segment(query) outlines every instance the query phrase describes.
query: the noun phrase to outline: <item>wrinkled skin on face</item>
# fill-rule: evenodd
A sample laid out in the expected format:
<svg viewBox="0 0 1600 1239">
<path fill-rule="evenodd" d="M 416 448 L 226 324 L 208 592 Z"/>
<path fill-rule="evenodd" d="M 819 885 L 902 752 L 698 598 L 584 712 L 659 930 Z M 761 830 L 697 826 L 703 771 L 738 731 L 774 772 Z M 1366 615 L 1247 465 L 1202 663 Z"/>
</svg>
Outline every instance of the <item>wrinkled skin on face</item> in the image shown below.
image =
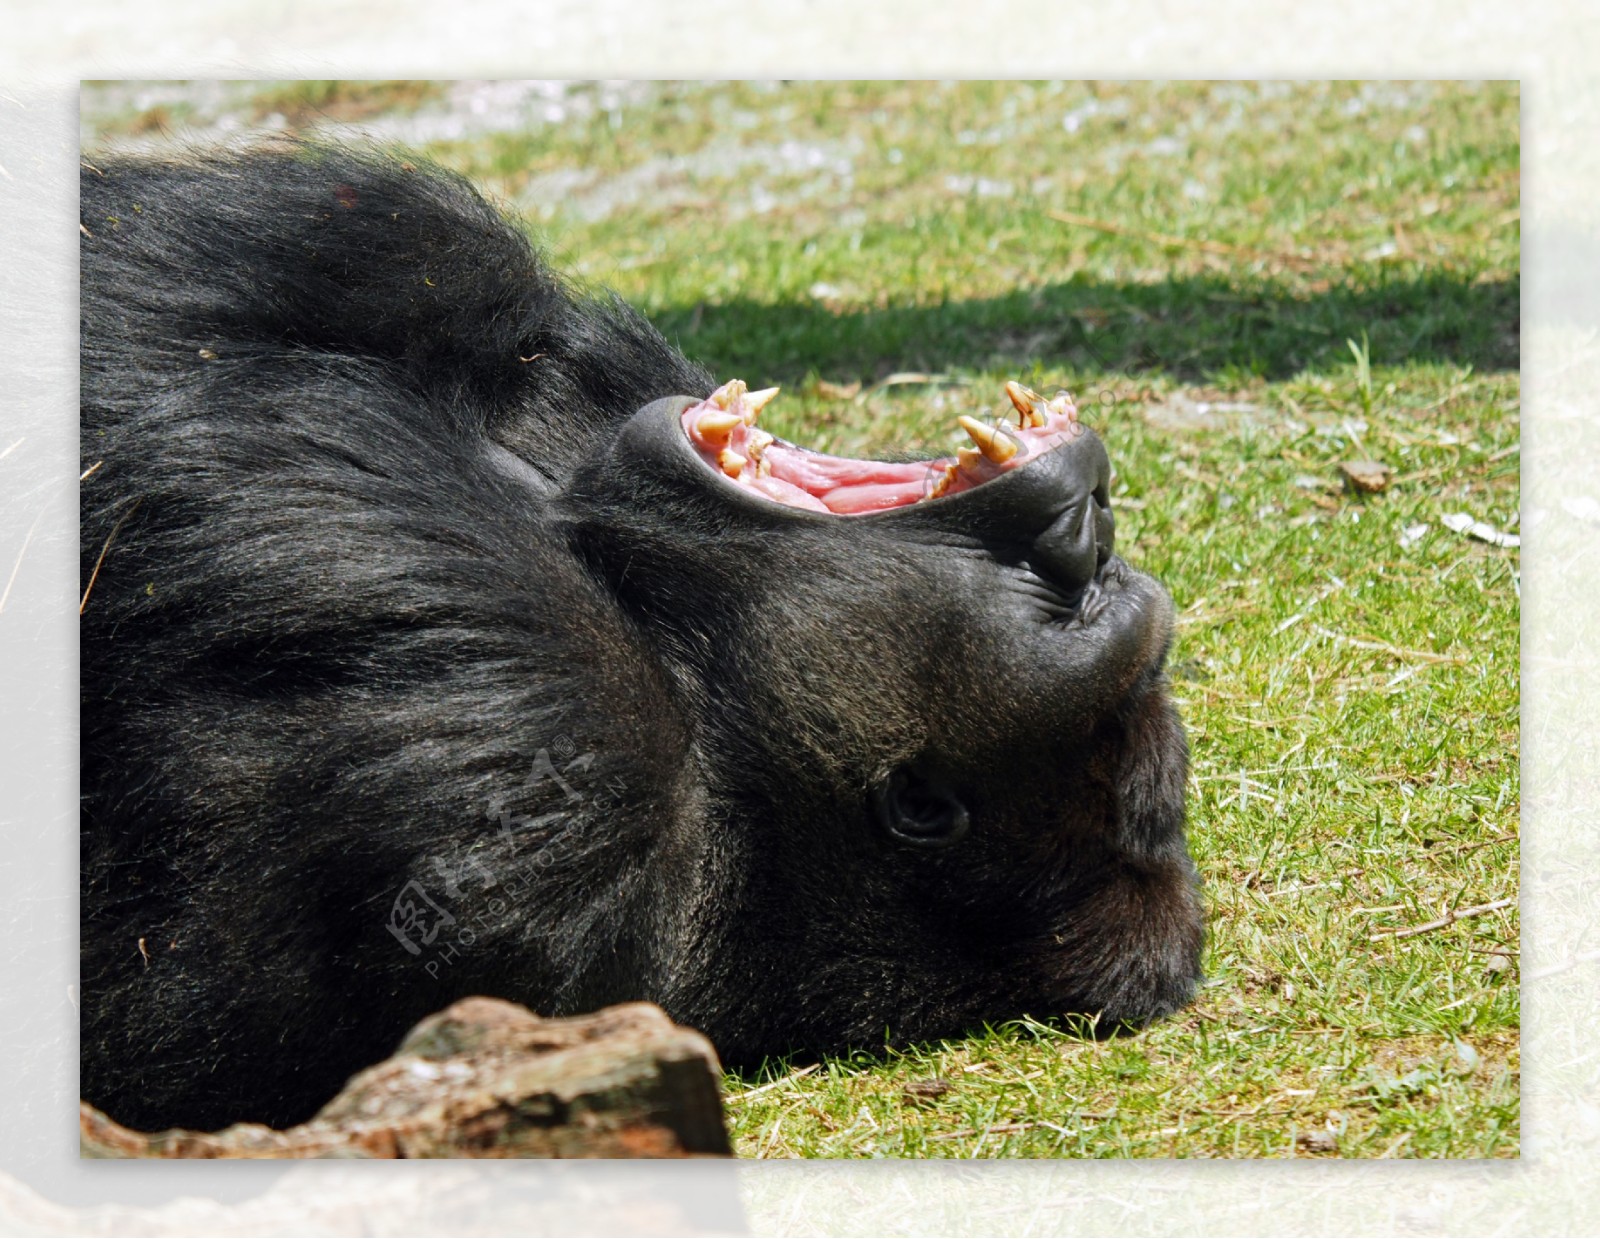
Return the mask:
<svg viewBox="0 0 1600 1239">
<path fill-rule="evenodd" d="M 1070 404 L 1009 386 L 1010 406 L 970 411 L 971 450 L 924 463 L 847 462 L 773 439 L 758 424 L 766 394 L 712 381 L 623 305 L 576 295 L 469 189 L 443 174 L 344 152 L 297 148 L 169 166 L 125 163 L 85 170 L 83 188 L 83 453 L 82 567 L 83 1096 L 137 1128 L 300 1122 L 423 1016 L 468 993 L 499 995 L 551 1015 L 646 998 L 709 1034 L 729 1063 L 954 1035 L 1015 1016 L 1099 1015 L 1101 1027 L 1148 1022 L 1186 1003 L 1198 979 L 1201 910 L 1184 838 L 1185 741 L 1163 681 L 1173 610 L 1162 588 L 1115 556 L 1106 450 Z"/>
</svg>

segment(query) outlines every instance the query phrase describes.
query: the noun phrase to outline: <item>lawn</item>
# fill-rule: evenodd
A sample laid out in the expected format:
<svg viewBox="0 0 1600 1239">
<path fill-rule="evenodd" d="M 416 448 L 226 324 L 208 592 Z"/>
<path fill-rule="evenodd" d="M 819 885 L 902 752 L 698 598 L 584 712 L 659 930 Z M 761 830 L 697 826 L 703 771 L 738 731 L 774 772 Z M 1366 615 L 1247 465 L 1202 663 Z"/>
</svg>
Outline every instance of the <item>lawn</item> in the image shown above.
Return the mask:
<svg viewBox="0 0 1600 1239">
<path fill-rule="evenodd" d="M 514 95 L 509 88 L 319 83 L 84 88 L 85 143 L 157 142 L 172 125 L 205 129 L 223 115 L 351 135 L 356 124 L 463 172 L 524 215 L 563 267 L 625 295 L 720 377 L 785 388 L 763 423 L 803 444 L 849 455 L 954 448 L 957 414 L 1000 408 L 1004 380 L 1071 392 L 1112 451 L 1119 551 L 1169 587 L 1180 615 L 1171 676 L 1192 745 L 1191 844 L 1207 887 L 1206 987 L 1186 1013 L 1135 1036 L 1096 1041 L 1065 1025 L 1005 1025 L 964 1040 L 815 1063 L 783 1061 L 725 1083 L 738 1152 L 752 1156 L 1231 1156 L 1510 1157 L 1518 1156 L 1519 551 L 1455 529 L 1464 513 L 1492 535 L 1517 533 L 1519 497 L 1519 95 L 1515 83 L 1159 84 L 900 83 L 585 85 Z M 1340 467 L 1378 461 L 1383 489 L 1353 489 Z"/>
</svg>

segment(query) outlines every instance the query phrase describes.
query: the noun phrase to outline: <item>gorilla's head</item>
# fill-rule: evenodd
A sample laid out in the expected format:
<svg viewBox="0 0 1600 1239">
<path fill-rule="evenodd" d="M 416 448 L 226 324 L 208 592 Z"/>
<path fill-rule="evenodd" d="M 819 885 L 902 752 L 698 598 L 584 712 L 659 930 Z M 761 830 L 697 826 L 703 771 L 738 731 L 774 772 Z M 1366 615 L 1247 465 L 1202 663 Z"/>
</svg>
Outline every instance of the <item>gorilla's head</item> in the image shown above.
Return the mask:
<svg viewBox="0 0 1600 1239">
<path fill-rule="evenodd" d="M 1093 1012 L 1107 1025 L 1145 1022 L 1186 1002 L 1196 981 L 1202 922 L 1183 832 L 1186 742 L 1163 685 L 1174 616 L 1165 590 L 1114 555 L 1108 453 L 1063 392 L 1048 401 L 1011 382 L 1009 416 L 960 419 L 974 443 L 953 457 L 905 462 L 852 460 L 815 453 L 769 435 L 755 423 L 770 395 L 731 381 L 703 401 L 670 397 L 639 410 L 558 500 L 579 553 L 646 633 L 693 725 L 706 814 L 718 821 L 725 896 L 703 927 L 706 963 L 682 1007 L 736 1059 L 789 1043 L 823 1047 L 949 1034 L 1006 1016 Z"/>
</svg>

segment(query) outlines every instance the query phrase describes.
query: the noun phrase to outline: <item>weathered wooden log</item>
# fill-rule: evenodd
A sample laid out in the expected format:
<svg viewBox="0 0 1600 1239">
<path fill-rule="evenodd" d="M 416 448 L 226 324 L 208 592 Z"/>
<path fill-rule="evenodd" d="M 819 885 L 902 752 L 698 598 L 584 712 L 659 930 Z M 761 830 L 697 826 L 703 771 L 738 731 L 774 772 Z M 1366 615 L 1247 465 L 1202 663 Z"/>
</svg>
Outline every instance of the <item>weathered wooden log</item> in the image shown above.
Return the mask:
<svg viewBox="0 0 1600 1239">
<path fill-rule="evenodd" d="M 96 1158 L 226 1158 L 675 1157 L 731 1154 L 720 1103 L 718 1059 L 707 1038 L 675 1024 L 653 1003 L 624 1004 L 574 1018 L 543 1019 L 514 1004 L 490 998 L 467 998 L 416 1025 L 391 1058 L 357 1075 L 308 1123 L 283 1131 L 242 1123 L 212 1134 L 175 1129 L 146 1135 L 122 1127 L 86 1103 L 80 1103 L 81 1155 Z"/>
</svg>

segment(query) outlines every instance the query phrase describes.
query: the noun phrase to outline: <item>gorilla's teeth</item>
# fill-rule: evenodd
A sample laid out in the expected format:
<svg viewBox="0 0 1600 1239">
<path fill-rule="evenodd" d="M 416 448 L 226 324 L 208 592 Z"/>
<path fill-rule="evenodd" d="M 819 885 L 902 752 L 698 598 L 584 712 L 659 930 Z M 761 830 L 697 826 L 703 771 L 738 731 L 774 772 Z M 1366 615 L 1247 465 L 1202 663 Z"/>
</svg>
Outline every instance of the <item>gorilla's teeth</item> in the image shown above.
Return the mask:
<svg viewBox="0 0 1600 1239">
<path fill-rule="evenodd" d="M 983 453 L 974 447 L 961 447 L 957 453 L 957 468 L 971 471 L 983 457 Z"/>
<path fill-rule="evenodd" d="M 747 459 L 754 462 L 756 474 L 761 477 L 770 476 L 771 466 L 764 456 L 764 449 L 774 441 L 774 436 L 757 428 L 752 428 L 749 432 L 744 445 L 744 453 Z"/>
<path fill-rule="evenodd" d="M 725 411 L 707 411 L 699 416 L 695 423 L 696 428 L 701 437 L 712 442 L 725 442 L 730 438 L 734 428 L 742 424 L 744 420 L 737 414 Z"/>
<path fill-rule="evenodd" d="M 1020 416 L 1020 422 L 1023 427 L 1042 427 L 1047 423 L 1044 415 L 1038 412 L 1036 406 L 1043 400 L 1039 394 L 1014 381 L 1006 381 L 1005 391 Z"/>
<path fill-rule="evenodd" d="M 739 478 L 747 461 L 746 457 L 729 449 L 723 449 L 718 456 L 718 464 L 722 471 L 728 476 L 735 479 Z"/>
<path fill-rule="evenodd" d="M 746 394 L 744 398 L 744 403 L 748 413 L 747 420 L 753 424 L 760 412 L 781 389 L 776 386 L 770 388 Z"/>
<path fill-rule="evenodd" d="M 988 426 L 968 416 L 963 415 L 958 418 L 959 424 L 965 429 L 983 455 L 995 464 L 1004 464 L 1013 458 L 1020 449 L 1018 441 L 999 428 Z"/>
<path fill-rule="evenodd" d="M 724 384 L 712 393 L 710 399 L 719 409 L 727 410 L 748 392 L 746 385 L 742 380 L 734 379 Z"/>
</svg>

